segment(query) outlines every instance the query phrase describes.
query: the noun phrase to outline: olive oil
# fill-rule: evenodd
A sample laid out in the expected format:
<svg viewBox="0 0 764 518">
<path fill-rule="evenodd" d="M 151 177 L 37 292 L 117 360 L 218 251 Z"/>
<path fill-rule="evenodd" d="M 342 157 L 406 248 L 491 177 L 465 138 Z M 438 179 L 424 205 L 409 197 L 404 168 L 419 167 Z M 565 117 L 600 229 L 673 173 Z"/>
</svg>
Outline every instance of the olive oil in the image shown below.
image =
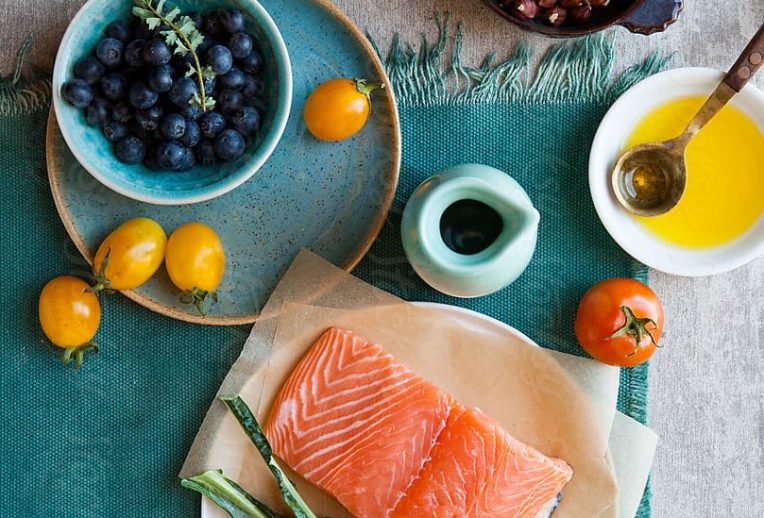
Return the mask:
<svg viewBox="0 0 764 518">
<path fill-rule="evenodd" d="M 654 234 L 669 242 L 691 248 L 713 247 L 732 241 L 747 231 L 764 213 L 764 134 L 743 112 L 729 104 L 691 141 L 686 151 L 687 183 L 685 192 L 678 205 L 666 214 L 653 217 L 635 217 Z M 636 127 L 627 144 L 627 148 L 643 143 L 667 140 L 680 134 L 704 101 L 705 97 L 687 97 L 668 102 L 647 115 Z M 659 166 L 654 168 L 647 164 L 637 164 L 631 168 L 630 188 L 640 197 L 648 198 L 664 186 Z"/>
</svg>

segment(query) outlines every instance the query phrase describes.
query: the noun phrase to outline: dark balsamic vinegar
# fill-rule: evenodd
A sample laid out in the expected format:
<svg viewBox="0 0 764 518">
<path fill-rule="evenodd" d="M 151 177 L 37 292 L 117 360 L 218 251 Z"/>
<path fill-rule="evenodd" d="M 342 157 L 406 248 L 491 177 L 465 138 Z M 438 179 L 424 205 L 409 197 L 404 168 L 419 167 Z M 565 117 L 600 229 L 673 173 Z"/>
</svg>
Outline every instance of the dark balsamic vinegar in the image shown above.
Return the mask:
<svg viewBox="0 0 764 518">
<path fill-rule="evenodd" d="M 499 236 L 503 228 L 503 221 L 501 217 L 494 209 L 483 203 L 475 200 L 465 199 L 456 202 L 449 206 L 441 216 L 440 225 L 440 233 L 445 244 L 456 253 L 464 255 L 474 255 L 488 248 Z"/>
</svg>

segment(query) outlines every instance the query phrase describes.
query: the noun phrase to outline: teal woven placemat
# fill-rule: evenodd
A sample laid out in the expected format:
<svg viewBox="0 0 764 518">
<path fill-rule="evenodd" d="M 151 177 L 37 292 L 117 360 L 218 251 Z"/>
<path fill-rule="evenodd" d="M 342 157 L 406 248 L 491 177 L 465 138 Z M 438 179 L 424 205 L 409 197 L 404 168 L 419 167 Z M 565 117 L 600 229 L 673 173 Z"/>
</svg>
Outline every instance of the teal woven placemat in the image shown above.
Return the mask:
<svg viewBox="0 0 764 518">
<path fill-rule="evenodd" d="M 461 30 L 449 41 L 447 26 L 439 21 L 440 37 L 433 45 L 424 40 L 417 51 L 396 39 L 386 57 L 387 70 L 398 98 L 403 138 L 402 171 L 393 209 L 381 234 L 355 273 L 364 279 L 408 300 L 439 302 L 465 307 L 506 322 L 546 347 L 573 354 L 585 355 L 575 340 L 573 325 L 579 297 L 593 284 L 609 277 L 633 277 L 647 283 L 647 268 L 624 253 L 600 223 L 590 197 L 588 185 L 588 155 L 598 124 L 614 100 L 629 86 L 664 67 L 666 60 L 653 57 L 613 78 L 613 40 L 600 36 L 554 46 L 539 61 L 537 73 L 531 73 L 531 51 L 521 42 L 512 58 L 494 64 L 490 55 L 479 68 L 467 68 L 460 64 Z M 405 259 L 400 237 L 400 218 L 406 201 L 419 183 L 440 170 L 461 163 L 483 163 L 511 174 L 527 191 L 541 215 L 537 251 L 527 271 L 508 288 L 490 296 L 473 299 L 458 299 L 438 293 L 420 280 Z M 645 424 L 647 420 L 648 365 L 622 370 L 618 409 Z M 649 486 L 641 504 L 638 518 L 650 517 Z"/>
<path fill-rule="evenodd" d="M 656 60 L 632 69 L 612 87 L 610 79 L 611 46 L 603 40 L 587 40 L 553 51 L 542 63 L 540 80 L 527 85 L 529 52 L 522 46 L 516 57 L 501 65 L 478 68 L 444 67 L 445 31 L 441 40 L 418 56 L 397 45 L 388 63 L 401 106 L 404 151 L 403 170 L 395 207 L 378 243 L 357 271 L 362 277 L 409 299 L 455 303 L 477 309 L 517 327 L 546 346 L 576 353 L 571 324 L 578 296 L 591 283 L 612 275 L 644 275 L 644 270 L 623 255 L 598 224 L 586 189 L 586 155 L 596 124 L 618 91 L 660 67 Z M 5 248 L 0 266 L 0 305 L 5 311 L 0 337 L 4 360 L 0 369 L 0 438 L 1 517 L 15 518 L 192 517 L 200 515 L 198 495 L 181 489 L 175 476 L 214 394 L 245 340 L 249 328 L 214 328 L 177 322 L 155 314 L 119 296 L 102 297 L 104 319 L 97 338 L 103 351 L 79 372 L 60 366 L 37 325 L 36 303 L 40 288 L 52 277 L 63 274 L 86 276 L 89 269 L 65 234 L 51 198 L 45 166 L 45 125 L 49 108 L 50 86 L 48 80 L 24 81 L 17 77 L 0 80 L 0 240 Z M 397 236 L 401 207 L 416 184 L 440 168 L 464 161 L 486 163 L 510 172 L 526 187 L 542 213 L 539 250 L 528 272 L 513 287 L 490 298 L 468 301 L 449 299 L 429 290 L 406 265 Z M 619 407 L 628 414 L 644 422 L 647 368 L 624 371 Z M 457 90 L 451 89 L 446 68 L 461 78 Z M 639 518 L 650 515 L 646 498 Z"/>
<path fill-rule="evenodd" d="M 0 343 L 3 357 L 0 369 L 0 484 L 0 518 L 122 518 L 199 517 L 199 495 L 181 488 L 176 476 L 209 405 L 249 333 L 249 327 L 229 328 L 191 325 L 157 315 L 118 295 L 101 297 L 103 312 L 102 327 L 95 339 L 103 347 L 99 356 L 88 358 L 79 373 L 61 365 L 56 352 L 46 342 L 37 322 L 37 298 L 43 284 L 56 275 L 68 274 L 88 277 L 88 267 L 66 234 L 51 197 L 45 162 L 45 133 L 50 97 L 49 81 L 0 80 L 0 241 L 4 249 L 0 268 L 0 305 L 3 309 Z"/>
</svg>

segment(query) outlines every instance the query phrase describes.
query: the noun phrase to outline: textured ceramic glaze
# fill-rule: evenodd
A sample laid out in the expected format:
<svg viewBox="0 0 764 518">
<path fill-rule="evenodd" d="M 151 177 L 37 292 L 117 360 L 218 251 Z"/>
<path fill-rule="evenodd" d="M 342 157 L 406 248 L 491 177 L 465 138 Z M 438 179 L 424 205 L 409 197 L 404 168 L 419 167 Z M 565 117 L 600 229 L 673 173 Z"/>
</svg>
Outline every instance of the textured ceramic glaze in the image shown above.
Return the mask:
<svg viewBox="0 0 764 518">
<path fill-rule="evenodd" d="M 219 231 L 227 253 L 227 270 L 219 291 L 220 302 L 210 308 L 210 315 L 202 320 L 192 308 L 178 302 L 176 290 L 171 286 L 163 268 L 150 282 L 127 295 L 152 309 L 185 320 L 214 324 L 234 324 L 254 321 L 276 283 L 302 246 L 313 250 L 335 264 L 349 269 L 361 259 L 382 226 L 397 182 L 400 158 L 398 118 L 389 88 L 373 100 L 374 114 L 365 128 L 353 138 L 339 143 L 320 143 L 308 133 L 302 119 L 303 104 L 311 90 L 320 83 L 336 76 L 385 78 L 381 65 L 366 39 L 327 3 L 317 0 L 263 0 L 263 4 L 280 27 L 293 61 L 294 93 L 290 119 L 278 147 L 258 173 L 236 190 L 208 202 L 174 207 L 152 205 L 125 198 L 103 186 L 80 166 L 65 144 L 52 117 L 48 135 L 49 174 L 54 197 L 67 229 L 81 251 L 88 258 L 111 229 L 127 218 L 144 215 L 156 219 L 168 233 L 185 221 L 202 220 Z"/>
<path fill-rule="evenodd" d="M 476 164 L 466 164 L 450 168 L 428 179 L 419 186 L 407 204 L 403 215 L 401 233 L 406 256 L 419 276 L 438 291 L 458 297 L 474 297 L 486 295 L 502 289 L 518 278 L 528 266 L 536 247 L 539 214 L 525 191 L 513 178 L 495 168 Z M 460 254 L 449 248 L 443 241 L 440 224 L 444 211 L 453 204 L 463 200 L 473 200 L 483 203 L 497 212 L 503 220 L 503 227 L 497 238 L 485 249 L 472 255 Z"/>
<path fill-rule="evenodd" d="M 292 94 L 292 74 L 288 53 L 281 34 L 266 10 L 255 0 L 176 0 L 170 3 L 180 8 L 183 12 L 196 11 L 204 12 L 216 8 L 239 7 L 245 14 L 248 33 L 252 34 L 263 57 L 265 65 L 261 76 L 266 82 L 266 92 L 263 101 L 263 121 L 254 143 L 249 146 L 242 157 L 233 162 L 208 166 L 197 165 L 189 171 L 181 173 L 174 172 L 152 171 L 141 165 L 125 165 L 115 158 L 112 145 L 98 130 L 86 124 L 84 112 L 66 103 L 61 97 L 61 89 L 64 82 L 71 78 L 74 65 L 79 59 L 93 52 L 107 25 L 115 19 L 130 19 L 132 0 L 90 0 L 80 11 L 70 25 L 62 41 L 56 60 L 53 77 L 53 103 L 60 128 L 70 148 L 79 161 L 97 179 L 112 189 L 126 196 L 146 202 L 171 205 L 204 201 L 221 195 L 235 188 L 256 173 L 274 150 L 282 134 L 288 118 Z"/>
</svg>

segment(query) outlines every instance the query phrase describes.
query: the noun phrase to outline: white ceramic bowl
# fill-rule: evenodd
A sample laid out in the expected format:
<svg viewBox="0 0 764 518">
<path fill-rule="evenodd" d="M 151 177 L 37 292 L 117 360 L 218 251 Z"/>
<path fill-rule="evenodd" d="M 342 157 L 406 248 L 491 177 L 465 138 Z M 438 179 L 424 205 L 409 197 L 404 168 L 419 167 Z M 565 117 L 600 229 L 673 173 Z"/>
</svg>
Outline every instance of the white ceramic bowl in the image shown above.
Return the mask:
<svg viewBox="0 0 764 518">
<path fill-rule="evenodd" d="M 659 106 L 673 99 L 690 96 L 709 95 L 725 74 L 709 68 L 682 68 L 659 73 L 635 85 L 614 103 L 603 119 L 594 138 L 589 161 L 589 179 L 591 195 L 599 217 L 614 240 L 630 255 L 652 268 L 671 274 L 686 276 L 701 276 L 717 274 L 737 268 L 764 254 L 764 215 L 743 235 L 733 241 L 717 247 L 698 249 L 681 247 L 663 240 L 651 233 L 621 207 L 613 194 L 610 182 L 610 171 L 626 142 L 636 126 L 647 114 Z M 750 84 L 733 99 L 732 104 L 741 110 L 764 132 L 764 92 Z"/>
</svg>

